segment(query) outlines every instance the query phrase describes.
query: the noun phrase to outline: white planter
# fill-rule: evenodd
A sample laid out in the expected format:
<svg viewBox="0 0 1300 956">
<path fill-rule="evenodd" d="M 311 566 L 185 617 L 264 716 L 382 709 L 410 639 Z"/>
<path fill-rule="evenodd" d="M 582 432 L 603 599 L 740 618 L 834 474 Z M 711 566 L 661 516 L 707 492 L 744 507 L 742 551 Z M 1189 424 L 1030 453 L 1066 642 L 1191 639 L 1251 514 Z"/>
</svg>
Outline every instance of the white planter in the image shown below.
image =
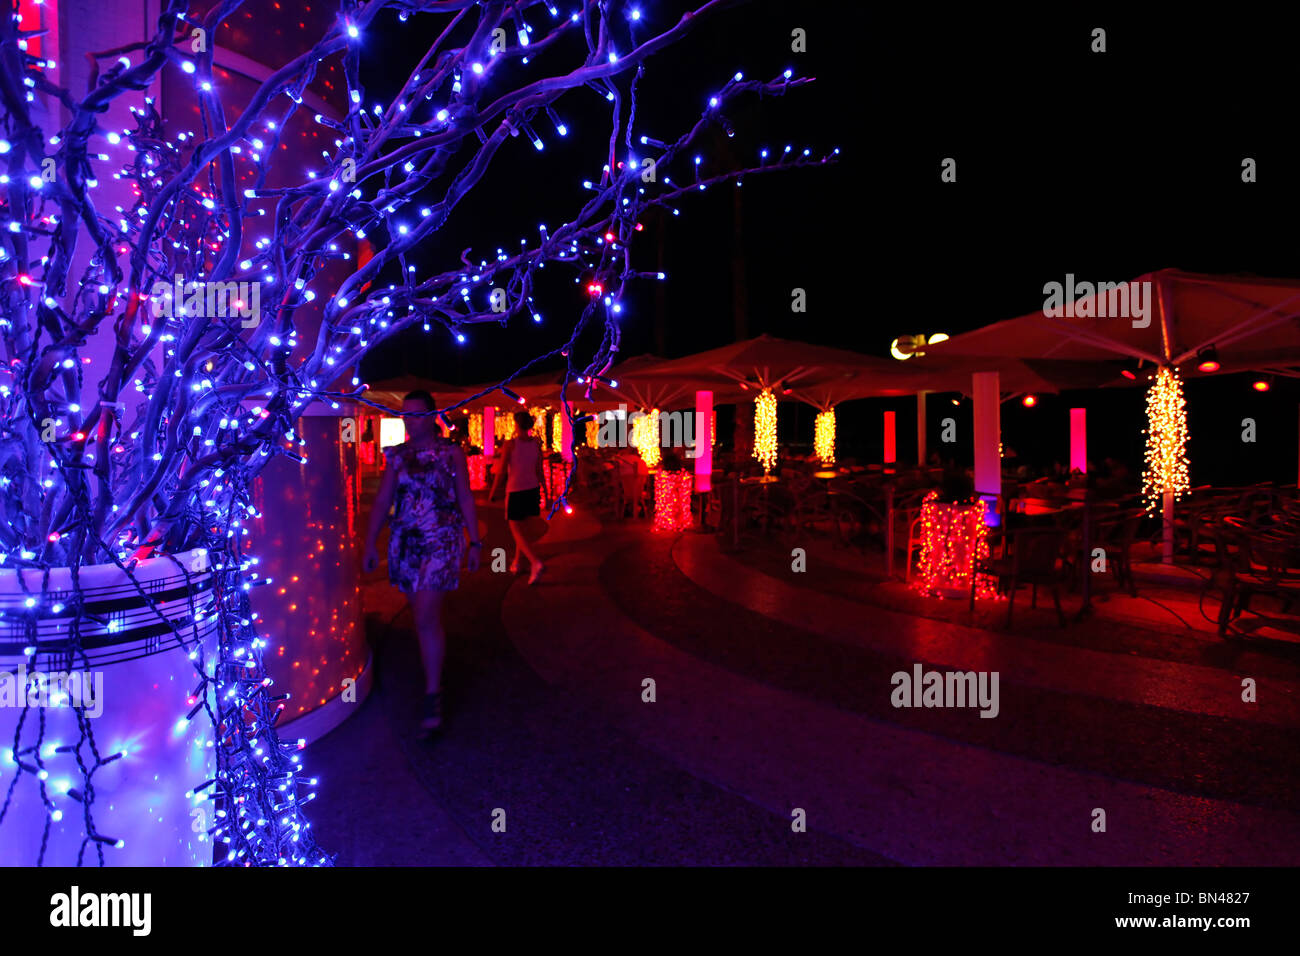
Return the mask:
<svg viewBox="0 0 1300 956">
<path fill-rule="evenodd" d="M 210 865 L 213 847 L 205 832 L 212 824 L 211 788 L 196 798 L 185 794 L 216 776 L 212 725 L 204 711 L 185 719 L 197 702 L 192 696 L 200 682 L 193 654 L 199 654 L 210 674 L 218 642 L 207 553 L 196 551 L 138 562 L 131 579 L 113 564 L 80 568 L 79 581 L 86 605 L 81 627 L 84 658 L 72 661 L 68 652 L 72 583 L 69 569 L 35 570 L 0 570 L 0 827 L 0 865 L 77 865 L 99 865 L 98 846 L 103 848 L 105 866 Z M 86 718 L 101 760 L 125 751 L 125 756 L 100 766 L 91 777 L 95 797 L 89 805 L 95 833 L 120 843 L 86 842 L 85 805 L 67 792 L 84 790 L 85 782 L 74 753 L 55 749 L 80 740 L 77 711 L 69 705 L 24 706 L 12 675 L 82 671 L 101 695 L 89 703 Z M 36 653 L 26 654 L 28 621 L 37 613 Z M 79 748 L 88 770 L 95 762 L 87 740 Z M 38 768 L 37 754 L 28 748 L 38 748 L 45 779 L 20 767 Z"/>
</svg>

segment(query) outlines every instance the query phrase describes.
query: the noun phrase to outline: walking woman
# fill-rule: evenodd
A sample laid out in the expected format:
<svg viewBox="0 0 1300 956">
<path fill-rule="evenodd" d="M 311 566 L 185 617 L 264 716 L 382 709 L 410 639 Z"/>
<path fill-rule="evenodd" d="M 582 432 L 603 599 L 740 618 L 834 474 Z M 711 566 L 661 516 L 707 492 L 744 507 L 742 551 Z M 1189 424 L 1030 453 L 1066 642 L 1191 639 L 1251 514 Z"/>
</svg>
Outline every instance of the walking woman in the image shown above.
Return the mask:
<svg viewBox="0 0 1300 956">
<path fill-rule="evenodd" d="M 435 414 L 436 403 L 432 395 L 423 390 L 406 394 L 402 408 L 409 440 L 389 450 L 387 465 L 369 521 L 363 564 L 367 573 L 378 567 L 377 539 L 395 500 L 388 554 L 389 580 L 407 596 L 412 608 L 426 680 L 421 726 L 428 731 L 441 727 L 441 676 L 446 644 L 441 612 L 444 594 L 457 588 L 465 534 L 469 535 L 468 570 L 477 571 L 482 547 L 473 497 L 469 487 L 466 458 L 460 447 L 440 435 Z"/>
<path fill-rule="evenodd" d="M 507 493 L 506 516 L 511 533 L 516 543 L 516 554 L 510 566 L 511 573 L 518 573 L 520 553 L 526 557 L 531 566 L 529 585 L 535 584 L 544 570 L 544 565 L 533 550 L 525 534 L 525 523 L 528 518 L 540 515 L 540 506 L 544 485 L 541 443 L 531 432 L 535 422 L 529 412 L 519 411 L 514 414 L 517 436 L 504 444 L 501 454 L 501 465 L 495 476 L 489 500 L 494 500 L 504 479 Z"/>
</svg>

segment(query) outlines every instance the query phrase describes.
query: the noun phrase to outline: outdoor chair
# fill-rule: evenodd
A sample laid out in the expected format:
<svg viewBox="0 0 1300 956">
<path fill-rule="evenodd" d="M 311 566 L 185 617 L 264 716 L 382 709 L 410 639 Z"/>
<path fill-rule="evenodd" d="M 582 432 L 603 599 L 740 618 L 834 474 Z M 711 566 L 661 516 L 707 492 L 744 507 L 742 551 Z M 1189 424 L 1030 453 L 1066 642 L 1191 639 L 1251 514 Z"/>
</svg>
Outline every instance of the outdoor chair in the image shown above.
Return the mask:
<svg viewBox="0 0 1300 956">
<path fill-rule="evenodd" d="M 1259 594 L 1269 595 L 1281 601 L 1284 614 L 1300 599 L 1300 578 L 1284 567 L 1290 561 L 1286 552 L 1294 549 L 1294 542 L 1278 539 L 1261 541 L 1245 529 L 1232 526 L 1225 521 L 1209 528 L 1215 540 L 1217 567 L 1203 586 L 1201 600 L 1210 590 L 1219 590 L 1223 596 L 1217 623 L 1219 637 L 1226 637 L 1230 622 L 1249 609 L 1250 599 Z"/>
<path fill-rule="evenodd" d="M 1065 540 L 1065 532 L 1057 528 L 1024 528 L 1011 533 L 1011 555 L 976 562 L 972 573 L 970 608 L 973 615 L 979 574 L 995 577 L 995 587 L 1000 594 L 1006 588 L 1008 595 L 1006 627 L 1011 627 L 1016 593 L 1021 586 L 1031 586 L 1031 608 L 1036 608 L 1037 589 L 1040 585 L 1051 588 L 1060 627 L 1065 627 L 1067 622 L 1060 601 L 1061 572 L 1058 565 Z"/>
<path fill-rule="evenodd" d="M 1099 547 L 1104 550 L 1107 569 L 1113 576 L 1118 587 L 1127 590 L 1131 597 L 1137 597 L 1137 591 L 1131 569 L 1131 553 L 1145 510 L 1133 509 L 1110 516 L 1099 522 L 1091 543 L 1094 548 Z M 1084 561 L 1090 561 L 1090 556 L 1085 556 Z M 1091 573 L 1090 564 L 1086 572 Z"/>
</svg>

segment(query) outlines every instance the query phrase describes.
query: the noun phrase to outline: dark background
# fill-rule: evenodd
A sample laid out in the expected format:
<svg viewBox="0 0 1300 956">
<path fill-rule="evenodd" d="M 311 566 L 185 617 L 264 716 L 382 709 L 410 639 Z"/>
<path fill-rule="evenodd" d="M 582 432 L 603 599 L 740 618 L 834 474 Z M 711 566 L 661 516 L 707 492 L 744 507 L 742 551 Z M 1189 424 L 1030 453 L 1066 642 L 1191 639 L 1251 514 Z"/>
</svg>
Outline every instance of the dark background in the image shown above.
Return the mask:
<svg viewBox="0 0 1300 956">
<path fill-rule="evenodd" d="M 818 82 L 781 98 L 751 99 L 729 114 L 736 136 L 715 135 L 702 152 L 705 170 L 752 160 L 761 146 L 843 150 L 837 166 L 746 178 L 743 187 L 715 187 L 683 203 L 680 217 L 647 222 L 636 252 L 639 267 L 667 271 L 668 282 L 647 284 L 625 302 L 622 354 L 683 355 L 763 332 L 885 356 L 897 334 L 962 331 L 1041 308 L 1044 282 L 1079 279 L 1121 281 L 1161 267 L 1300 278 L 1300 242 L 1292 225 L 1300 160 L 1295 144 L 1290 20 L 1253 14 L 1232 24 L 1184 9 L 1149 12 L 950 13 L 925 7 L 903 14 L 849 2 L 756 0 L 705 20 L 686 40 L 649 60 L 640 89 L 638 133 L 673 139 L 695 120 L 710 94 L 737 70 L 767 78 L 788 67 Z M 540 154 L 522 137 L 499 155 L 496 167 L 424 254 L 429 267 L 443 267 L 469 245 L 475 261 L 557 222 L 586 196 L 579 183 L 598 174 L 610 132 L 604 101 L 581 89 L 556 104 L 571 133 L 560 139 L 543 116 L 534 124 L 547 145 Z M 1193 483 L 1296 480 L 1299 388 L 1281 379 L 1267 395 L 1253 392 L 1246 376 L 1188 384 Z M 368 380 L 409 372 L 465 384 L 501 376 L 565 341 L 583 302 L 570 274 L 552 273 L 538 304 L 546 322 L 475 326 L 461 347 L 443 331 L 409 333 L 375 352 L 364 367 Z M 1067 460 L 1067 408 L 1089 408 L 1090 458 L 1117 457 L 1140 469 L 1144 415 L 1140 388 L 1042 396 L 1036 408 L 1003 405 L 1004 442 L 1034 465 Z M 368 32 L 365 67 L 369 93 L 386 103 L 433 30 L 416 18 L 398 28 L 395 17 Z M 897 409 L 900 457 L 914 450 L 913 399 L 847 402 L 838 413 L 841 455 L 881 460 L 881 410 Z M 929 448 L 969 461 L 969 445 L 939 445 L 938 430 L 950 414 L 968 437 L 971 403 L 931 396 Z M 781 439 L 810 444 L 814 409 L 796 403 L 781 404 Z M 641 2 L 648 28 L 666 28 L 689 5 L 678 2 Z M 941 183 L 938 164 L 947 156 L 958 159 L 957 183 Z M 808 292 L 808 313 L 789 312 L 791 288 Z M 1090 53 L 1092 28 L 1106 28 L 1108 53 Z M 1258 161 L 1258 183 L 1241 183 L 1241 159 Z M 790 52 L 790 31 L 807 30 L 808 53 Z M 1240 442 L 1242 417 L 1258 422 L 1257 443 Z M 725 409 L 718 435 L 730 436 Z"/>
</svg>

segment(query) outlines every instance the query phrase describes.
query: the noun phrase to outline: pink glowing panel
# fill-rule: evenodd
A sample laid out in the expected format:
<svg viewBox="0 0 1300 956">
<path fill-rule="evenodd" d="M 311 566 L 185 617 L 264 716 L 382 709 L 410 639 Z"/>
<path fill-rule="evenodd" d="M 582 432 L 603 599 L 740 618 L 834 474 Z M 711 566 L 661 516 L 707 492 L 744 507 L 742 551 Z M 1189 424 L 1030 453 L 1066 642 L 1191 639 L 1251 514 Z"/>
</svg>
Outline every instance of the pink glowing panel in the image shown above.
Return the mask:
<svg viewBox="0 0 1300 956">
<path fill-rule="evenodd" d="M 975 492 L 988 506 L 985 515 L 987 525 L 996 526 L 1000 523 L 998 504 L 1001 493 L 1001 453 L 999 372 L 979 372 L 972 375 Z"/>
<path fill-rule="evenodd" d="M 495 454 L 495 408 L 487 405 L 483 410 L 483 455 L 490 460 Z"/>
<path fill-rule="evenodd" d="M 897 462 L 896 447 L 896 413 L 892 411 L 885 411 L 884 416 L 884 463 L 891 464 Z"/>
<path fill-rule="evenodd" d="M 1070 467 L 1072 471 L 1076 470 L 1083 474 L 1087 472 L 1086 408 L 1070 408 Z"/>
<path fill-rule="evenodd" d="M 711 491 L 712 455 L 711 433 L 713 410 L 713 392 L 709 390 L 696 391 L 694 427 L 693 432 L 694 446 L 692 450 L 694 454 L 695 491 L 700 492 Z"/>
</svg>

